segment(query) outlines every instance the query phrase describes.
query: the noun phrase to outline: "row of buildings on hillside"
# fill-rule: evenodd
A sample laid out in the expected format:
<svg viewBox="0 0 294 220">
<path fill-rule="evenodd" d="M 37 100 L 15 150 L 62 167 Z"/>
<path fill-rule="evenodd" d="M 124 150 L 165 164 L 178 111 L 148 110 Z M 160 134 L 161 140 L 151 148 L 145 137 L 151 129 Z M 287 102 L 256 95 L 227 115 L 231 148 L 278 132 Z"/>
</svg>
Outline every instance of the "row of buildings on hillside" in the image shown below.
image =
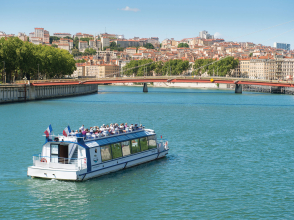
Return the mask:
<svg viewBox="0 0 294 220">
<path fill-rule="evenodd" d="M 277 79 L 286 80 L 293 80 L 294 72 L 294 58 L 285 56 L 279 54 L 269 55 L 264 56 L 260 56 L 241 59 L 239 61 L 239 65 L 235 72 L 239 72 L 240 76 L 245 77 L 252 79 L 273 80 Z"/>
</svg>

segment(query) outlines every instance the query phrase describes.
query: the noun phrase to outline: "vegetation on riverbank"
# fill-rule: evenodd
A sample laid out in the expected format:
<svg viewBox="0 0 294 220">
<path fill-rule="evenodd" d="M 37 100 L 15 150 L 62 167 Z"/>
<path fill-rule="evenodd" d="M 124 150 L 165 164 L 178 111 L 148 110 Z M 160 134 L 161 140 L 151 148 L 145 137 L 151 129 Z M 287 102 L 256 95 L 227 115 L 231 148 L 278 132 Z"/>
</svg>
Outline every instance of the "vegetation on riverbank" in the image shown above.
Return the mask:
<svg viewBox="0 0 294 220">
<path fill-rule="evenodd" d="M 72 56 L 68 51 L 44 45 L 35 45 L 29 42 L 24 42 L 16 37 L 12 38 L 0 38 L 0 60 L 1 80 L 5 63 L 5 69 L 7 81 L 10 82 L 16 79 L 22 79 L 25 77 L 28 79 L 53 78 L 62 78 L 66 75 L 71 75 L 76 68 L 75 65 L 75 61 Z"/>
<path fill-rule="evenodd" d="M 190 67 L 190 66 L 188 61 L 184 61 L 180 59 L 165 61 L 167 62 L 158 61 L 160 62 L 155 62 L 151 59 L 146 59 L 142 60 L 133 60 L 126 64 L 126 65 L 123 69 L 123 74 L 126 75 L 130 75 L 134 74 L 136 76 L 145 76 L 143 75 L 149 76 L 153 75 L 153 71 L 158 75 L 180 75 L 185 71 L 187 71 Z"/>
<path fill-rule="evenodd" d="M 200 75 L 206 72 L 207 72 L 208 75 L 212 75 L 225 76 L 230 73 L 231 68 L 232 69 L 235 69 L 238 65 L 239 64 L 239 60 L 238 59 L 234 59 L 234 57 L 227 57 L 225 58 L 220 60 L 216 62 L 215 63 L 216 59 L 197 59 L 194 64 L 194 66 L 193 66 L 195 70 L 192 73 L 192 75 Z M 204 67 L 202 68 L 200 70 L 200 67 Z"/>
</svg>

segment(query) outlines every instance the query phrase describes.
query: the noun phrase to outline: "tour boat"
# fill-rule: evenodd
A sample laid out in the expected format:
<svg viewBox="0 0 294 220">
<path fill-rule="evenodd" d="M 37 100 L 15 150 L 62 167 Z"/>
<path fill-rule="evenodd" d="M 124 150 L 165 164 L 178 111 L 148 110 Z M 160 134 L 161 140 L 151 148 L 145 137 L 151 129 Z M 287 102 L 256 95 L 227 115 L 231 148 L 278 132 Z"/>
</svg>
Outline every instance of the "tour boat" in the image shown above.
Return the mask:
<svg viewBox="0 0 294 220">
<path fill-rule="evenodd" d="M 43 146 L 42 153 L 33 156 L 33 166 L 28 167 L 27 175 L 33 177 L 49 179 L 79 181 L 83 181 L 109 173 L 128 168 L 140 164 L 165 157 L 168 153 L 168 141 L 161 139 L 157 139 L 155 131 L 141 127 L 128 132 L 124 131 L 98 138 L 92 137 L 86 138 L 80 133 L 73 135 L 58 135 L 53 140 L 47 135 L 45 144 Z"/>
</svg>

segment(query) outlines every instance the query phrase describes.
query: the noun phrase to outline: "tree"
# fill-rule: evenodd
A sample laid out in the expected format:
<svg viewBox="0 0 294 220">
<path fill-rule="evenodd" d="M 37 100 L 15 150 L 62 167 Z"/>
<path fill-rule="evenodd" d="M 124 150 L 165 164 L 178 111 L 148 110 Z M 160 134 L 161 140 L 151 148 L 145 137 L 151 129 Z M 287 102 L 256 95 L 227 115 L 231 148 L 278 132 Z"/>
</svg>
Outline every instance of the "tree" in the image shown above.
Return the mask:
<svg viewBox="0 0 294 220">
<path fill-rule="evenodd" d="M 78 49 L 72 49 L 71 53 L 74 57 L 78 56 L 82 56 L 83 54 L 81 51 L 80 53 Z"/>
<path fill-rule="evenodd" d="M 194 69 L 195 69 L 193 72 L 200 75 L 206 72 L 210 75 L 215 75 L 224 76 L 229 73 L 231 69 L 235 69 L 238 65 L 239 61 L 238 59 L 234 59 L 234 57 L 227 57 L 215 62 L 216 60 L 217 59 L 199 59 L 195 61 L 194 65 Z M 213 62 L 214 62 L 216 63 L 211 64 L 209 64 Z"/>
<path fill-rule="evenodd" d="M 180 43 L 179 45 L 178 43 L 178 48 L 184 47 L 189 48 L 189 45 L 186 43 Z"/>
<path fill-rule="evenodd" d="M 153 45 L 150 43 L 148 43 L 143 46 L 147 49 L 155 49 Z"/>
<path fill-rule="evenodd" d="M 105 49 L 110 48 L 111 51 L 115 50 L 119 51 L 123 51 L 124 48 L 121 48 L 119 44 L 118 46 L 114 40 L 113 42 L 111 42 L 109 47 L 104 47 L 103 50 L 107 50 Z"/>
<path fill-rule="evenodd" d="M 73 40 L 74 39 L 68 36 L 67 36 L 63 38 L 65 39 L 69 39 Z"/>
<path fill-rule="evenodd" d="M 61 39 L 60 38 L 56 36 L 50 36 L 49 39 L 50 44 L 52 44 L 53 41 L 57 41 Z"/>
<path fill-rule="evenodd" d="M 54 44 L 50 45 L 55 48 L 58 48 L 58 45 Z"/>
<path fill-rule="evenodd" d="M 252 57 L 253 55 L 253 53 L 251 53 L 250 52 L 249 57 Z"/>
<path fill-rule="evenodd" d="M 87 61 L 84 59 L 80 60 L 75 60 L 76 63 L 85 63 Z"/>
<path fill-rule="evenodd" d="M 79 42 L 79 38 L 78 37 L 74 37 L 76 38 L 73 40 L 73 48 L 78 49 Z"/>
<path fill-rule="evenodd" d="M 5 61 L 5 67 L 7 75 L 7 80 L 12 82 L 15 78 L 17 79 L 21 79 L 25 76 L 29 79 L 38 79 L 38 67 L 41 75 L 48 77 L 56 78 L 60 78 L 66 75 L 71 75 L 76 68 L 75 65 L 75 61 L 72 55 L 67 51 L 44 45 L 35 45 L 28 42 L 24 42 L 16 37 L 5 39 L 4 38 L 0 39 L 0 66 Z"/>
<path fill-rule="evenodd" d="M 91 48 L 86 48 L 83 54 L 85 56 L 91 55 L 95 55 L 97 52 L 95 49 Z"/>
<path fill-rule="evenodd" d="M 87 41 L 88 43 L 89 46 L 89 41 L 93 39 L 94 38 L 80 38 L 80 41 Z"/>
</svg>

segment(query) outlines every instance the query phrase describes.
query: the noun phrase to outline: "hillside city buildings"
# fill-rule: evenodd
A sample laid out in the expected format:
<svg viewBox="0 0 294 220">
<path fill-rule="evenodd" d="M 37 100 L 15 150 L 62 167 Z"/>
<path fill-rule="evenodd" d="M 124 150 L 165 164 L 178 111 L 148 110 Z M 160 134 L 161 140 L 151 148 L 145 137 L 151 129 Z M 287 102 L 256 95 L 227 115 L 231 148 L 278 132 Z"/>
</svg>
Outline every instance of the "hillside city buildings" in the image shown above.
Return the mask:
<svg viewBox="0 0 294 220">
<path fill-rule="evenodd" d="M 122 34 L 114 34 L 104 33 L 95 35 L 79 32 L 73 35 L 69 33 L 54 33 L 51 41 L 49 32 L 41 28 L 35 28 L 34 32 L 29 33 L 29 37 L 23 33 L 19 33 L 17 37 L 24 41 L 29 40 L 30 43 L 52 46 L 69 51 L 71 54 L 74 50 L 82 53 L 91 48 L 96 50 L 96 54 L 89 56 L 76 56 L 75 59 L 79 60 L 83 59 L 87 62 L 76 64 L 77 70 L 73 73 L 74 77 L 104 77 L 122 74 L 122 67 L 132 60 L 150 59 L 155 62 L 160 61 L 165 62 L 172 59 L 181 59 L 189 62 L 193 66 L 194 62 L 198 59 L 220 59 L 229 56 L 239 59 L 239 66 L 235 69 L 231 70 L 227 75 L 247 77 L 251 79 L 259 79 L 270 80 L 279 79 L 288 80 L 293 79 L 294 73 L 294 51 L 290 49 L 290 45 L 282 43 L 275 43 L 273 47 L 256 44 L 252 42 L 229 42 L 208 33 L 208 31 L 201 31 L 198 36 L 179 40 L 172 38 L 164 39 L 160 42 L 158 37 L 145 38 L 135 37 L 127 40 Z M 4 32 L 0 32 L 0 38 L 14 37 L 14 34 L 7 34 Z M 109 48 L 114 43 L 119 47 L 120 51 Z M 147 49 L 145 46 L 150 43 L 155 49 Z M 189 47 L 178 47 L 182 42 Z M 190 68 L 188 74 L 193 71 L 193 67 Z"/>
</svg>

